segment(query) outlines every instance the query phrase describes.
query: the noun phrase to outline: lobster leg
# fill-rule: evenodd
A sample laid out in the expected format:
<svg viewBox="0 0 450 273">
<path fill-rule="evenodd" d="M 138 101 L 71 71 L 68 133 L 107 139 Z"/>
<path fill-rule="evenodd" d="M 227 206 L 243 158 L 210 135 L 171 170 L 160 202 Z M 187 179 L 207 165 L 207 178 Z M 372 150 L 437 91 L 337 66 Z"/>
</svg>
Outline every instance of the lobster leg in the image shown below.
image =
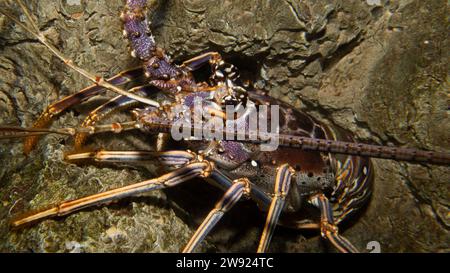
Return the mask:
<svg viewBox="0 0 450 273">
<path fill-rule="evenodd" d="M 321 213 L 321 236 L 328 239 L 340 252 L 347 253 L 355 253 L 359 252 L 347 239 L 342 236 L 338 234 L 338 228 L 334 223 L 332 207 L 330 206 L 330 202 L 324 194 L 317 194 L 310 199 L 312 203 L 320 209 Z"/>
<path fill-rule="evenodd" d="M 95 123 L 119 110 L 128 109 L 134 106 L 140 102 L 125 96 L 120 95 L 113 98 L 107 102 L 101 105 L 91 112 L 89 114 L 82 123 L 81 127 L 86 127 L 93 126 Z M 146 96 L 159 91 L 158 89 L 152 86 L 145 85 L 147 86 L 140 86 L 133 88 L 128 91 L 131 93 L 135 93 L 139 95 Z M 86 142 L 87 134 L 80 133 L 75 136 L 75 149 L 79 149 Z"/>
<path fill-rule="evenodd" d="M 257 252 L 260 253 L 265 252 L 267 249 L 276 226 L 281 212 L 284 207 L 286 197 L 289 191 L 292 175 L 296 172 L 287 164 L 283 164 L 278 168 L 275 183 L 274 196 L 271 203 L 269 208 L 268 213 L 263 231 L 258 248 Z"/>
<path fill-rule="evenodd" d="M 81 103 L 89 99 L 106 91 L 106 89 L 100 86 L 96 85 L 92 85 L 72 95 L 66 97 L 48 106 L 45 110 L 35 122 L 32 128 L 48 128 L 51 124 L 54 118 L 62 112 L 73 106 Z M 142 75 L 143 71 L 141 67 L 124 71 L 106 80 L 111 84 L 120 85 L 133 81 Z M 39 136 L 33 136 L 25 139 L 24 152 L 25 154 L 29 154 L 36 144 L 39 139 Z"/>
<path fill-rule="evenodd" d="M 207 179 L 209 183 L 225 191 L 233 185 L 233 180 L 216 168 L 212 171 L 210 175 Z M 266 210 L 270 205 L 271 201 L 271 197 L 268 196 L 264 191 L 254 184 L 250 182 L 250 197 L 262 210 Z"/>
<path fill-rule="evenodd" d="M 186 68 L 190 71 L 194 71 L 198 69 L 206 63 L 208 62 L 210 64 L 212 75 L 210 79 L 214 83 L 218 82 L 223 81 L 227 78 L 233 81 L 237 79 L 239 75 L 237 68 L 233 65 L 225 62 L 220 54 L 216 52 L 208 52 L 198 56 L 184 62 L 181 67 Z"/>
<path fill-rule="evenodd" d="M 66 201 L 48 208 L 34 212 L 25 216 L 19 217 L 11 223 L 12 227 L 16 228 L 39 220 L 51 217 L 62 216 L 74 212 L 84 208 L 102 204 L 109 203 L 122 198 L 140 194 L 151 191 L 175 186 L 181 183 L 192 179 L 196 177 L 207 177 L 212 169 L 212 164 L 205 160 L 199 159 L 201 160 L 195 160 L 184 166 L 159 177 L 134 184 L 100 193 L 69 201 Z M 188 160 L 192 155 L 191 153 L 186 160 Z"/>
<path fill-rule="evenodd" d="M 181 151 L 167 151 L 163 152 L 143 151 L 98 151 L 96 152 L 91 152 L 70 154 L 66 156 L 66 160 L 71 162 L 83 160 L 91 160 L 97 162 L 106 163 L 129 162 L 137 162 L 154 161 L 156 158 L 160 164 L 168 166 L 181 166 L 186 164 L 195 159 L 195 155 L 191 152 Z"/>
<path fill-rule="evenodd" d="M 233 185 L 227 190 L 223 196 L 217 203 L 214 209 L 209 213 L 190 240 L 184 249 L 182 253 L 188 253 L 193 251 L 204 239 L 219 221 L 225 213 L 233 207 L 241 198 L 245 194 L 249 195 L 250 191 L 250 182 L 245 178 L 235 180 Z"/>
<path fill-rule="evenodd" d="M 227 211 L 233 207 L 241 198 L 243 194 L 248 196 L 252 193 L 250 180 L 243 178 L 233 181 L 218 170 L 214 169 L 208 177 L 207 181 L 216 186 L 226 191 L 221 200 L 217 203 L 215 207 L 208 215 L 200 226 L 182 252 L 192 252 L 204 239 Z M 191 161 L 196 157 L 192 152 L 180 151 L 155 152 L 145 151 L 99 151 L 96 152 L 71 154 L 65 158 L 70 161 L 85 160 L 92 160 L 103 163 L 110 162 L 138 162 L 154 160 L 156 157 L 159 163 L 168 166 L 176 166 L 183 165 Z"/>
<path fill-rule="evenodd" d="M 252 185 L 248 179 L 243 178 L 233 181 L 217 169 L 213 169 L 206 179 L 209 183 L 225 191 L 224 195 L 205 219 L 182 252 L 192 252 L 204 239 L 219 221 L 225 213 L 229 210 L 241 199 L 243 194 L 251 197 L 260 204 L 264 204 L 267 207 L 270 201 L 269 197 L 262 192 L 256 187 Z M 103 163 L 122 162 L 141 162 L 154 160 L 156 158 L 160 164 L 167 166 L 181 166 L 195 159 L 195 154 L 190 152 L 182 151 L 153 152 L 147 151 L 97 151 L 99 152 L 81 153 L 68 155 L 66 159 L 70 161 L 85 160 L 92 160 Z"/>
<path fill-rule="evenodd" d="M 0 8 L 0 13 L 1 13 L 15 22 L 15 23 L 37 39 L 46 47 L 58 58 L 62 61 L 69 67 L 82 75 L 97 85 L 105 88 L 118 94 L 123 95 L 153 106 L 159 107 L 159 103 L 155 101 L 132 94 L 106 81 L 103 77 L 95 75 L 83 69 L 75 64 L 74 61 L 64 56 L 58 49 L 51 45 L 43 33 L 42 34 L 36 24 L 31 17 L 27 9 L 21 1 L 17 1 L 26 16 L 28 20 L 28 23 L 23 23 L 18 19 L 13 16 L 8 12 L 2 8 Z M 31 26 L 33 29 L 30 28 L 30 24 Z"/>
<path fill-rule="evenodd" d="M 181 67 L 185 68 L 189 71 L 193 71 L 197 70 L 207 63 L 209 63 L 213 65 L 212 67 L 214 67 L 213 63 L 214 64 L 218 63 L 223 62 L 222 59 L 221 55 L 217 52 L 208 52 L 190 59 L 182 63 Z"/>
</svg>

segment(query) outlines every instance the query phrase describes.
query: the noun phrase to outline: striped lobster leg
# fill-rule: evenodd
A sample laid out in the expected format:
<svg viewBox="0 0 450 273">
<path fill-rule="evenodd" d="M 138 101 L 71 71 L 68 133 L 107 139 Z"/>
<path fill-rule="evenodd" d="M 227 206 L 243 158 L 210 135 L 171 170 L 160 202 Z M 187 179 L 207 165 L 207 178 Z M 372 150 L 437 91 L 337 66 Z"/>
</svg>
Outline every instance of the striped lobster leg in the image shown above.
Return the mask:
<svg viewBox="0 0 450 273">
<path fill-rule="evenodd" d="M 329 240 L 340 252 L 347 253 L 355 253 L 359 252 L 348 240 L 338 233 L 338 228 L 335 223 L 333 216 L 333 211 L 329 201 L 327 197 L 323 194 L 318 194 L 310 198 L 311 203 L 318 207 L 321 213 L 321 236 Z"/>
<path fill-rule="evenodd" d="M 88 127 L 93 126 L 99 121 L 105 118 L 118 111 L 128 109 L 140 103 L 132 98 L 120 95 L 111 99 L 90 112 L 88 116 L 84 120 L 81 127 Z M 128 90 L 131 93 L 137 94 L 140 96 L 146 97 L 159 91 L 156 87 L 145 85 L 143 86 L 138 86 Z M 75 149 L 80 149 L 85 142 L 87 138 L 88 134 L 79 133 L 75 135 Z"/>
<path fill-rule="evenodd" d="M 204 239 L 214 227 L 220 220 L 224 214 L 228 211 L 241 199 L 243 195 L 250 195 L 250 184 L 249 180 L 245 178 L 241 178 L 233 181 L 234 184 L 226 191 L 222 198 L 218 201 L 216 205 L 207 216 L 190 240 L 186 246 L 183 250 L 183 253 L 188 253 L 193 251 Z"/>
<path fill-rule="evenodd" d="M 75 160 L 91 158 L 97 159 L 98 161 L 109 162 L 137 161 L 146 160 L 155 157 L 164 164 L 175 166 L 183 165 L 183 166 L 159 177 L 122 187 L 99 193 L 81 198 L 64 202 L 36 211 L 18 217 L 11 222 L 12 228 L 17 228 L 30 223 L 52 217 L 61 216 L 66 215 L 85 208 L 97 205 L 106 204 L 126 197 L 138 195 L 147 192 L 172 187 L 197 177 L 207 177 L 214 166 L 206 160 L 198 159 L 193 153 L 181 151 L 171 151 L 173 152 L 152 153 L 144 153 L 138 154 L 134 152 L 109 152 L 97 154 L 92 154 L 88 153 L 82 154 L 74 154 L 70 156 L 69 160 Z"/>
<path fill-rule="evenodd" d="M 219 63 L 223 60 L 222 59 L 221 55 L 217 52 L 208 52 L 201 55 L 195 57 L 183 62 L 182 67 L 186 68 L 189 71 L 194 71 L 199 69 L 204 65 L 208 63 L 211 64 Z"/>
<path fill-rule="evenodd" d="M 233 65 L 225 62 L 222 57 L 218 52 L 208 52 L 188 60 L 184 62 L 181 66 L 189 71 L 193 71 L 197 70 L 207 63 L 210 65 L 212 72 L 210 79 L 213 84 L 218 82 L 222 82 L 226 79 L 233 81 L 233 82 L 239 78 L 239 73 L 236 67 Z"/>
<path fill-rule="evenodd" d="M 99 85 L 92 85 L 72 95 L 66 97 L 48 106 L 33 125 L 33 128 L 49 128 L 49 127 L 56 116 L 60 114 L 64 111 L 89 99 L 103 93 L 107 90 Z M 142 68 L 139 67 L 124 71 L 108 79 L 107 82 L 114 85 L 122 85 L 132 81 L 142 76 Z M 29 154 L 34 148 L 39 140 L 39 136 L 31 136 L 25 139 L 24 150 L 24 154 Z"/>
<path fill-rule="evenodd" d="M 292 177 L 295 172 L 288 164 L 284 164 L 278 167 L 275 183 L 274 196 L 272 199 L 268 212 L 265 224 L 258 248 L 257 252 L 260 253 L 267 251 L 268 247 L 281 213 L 284 207 L 287 195 L 289 191 Z"/>
<path fill-rule="evenodd" d="M 163 152 L 145 151 L 94 151 L 96 152 L 75 153 L 66 155 L 66 160 L 75 163 L 81 161 L 92 161 L 102 163 L 130 163 L 155 161 L 161 165 L 172 167 L 177 167 L 185 165 L 194 160 L 195 160 L 195 154 L 191 152 L 181 151 L 167 151 Z"/>
</svg>

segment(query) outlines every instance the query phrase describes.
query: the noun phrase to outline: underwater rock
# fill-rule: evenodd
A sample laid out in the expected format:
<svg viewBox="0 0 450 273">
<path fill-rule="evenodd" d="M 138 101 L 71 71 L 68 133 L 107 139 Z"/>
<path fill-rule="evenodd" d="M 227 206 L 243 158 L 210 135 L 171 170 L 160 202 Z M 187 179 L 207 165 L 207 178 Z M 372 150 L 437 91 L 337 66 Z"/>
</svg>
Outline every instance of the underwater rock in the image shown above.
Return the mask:
<svg viewBox="0 0 450 273">
<path fill-rule="evenodd" d="M 207 51 L 217 51 L 242 71 L 242 76 L 269 91 L 271 95 L 286 101 L 325 122 L 335 124 L 354 132 L 359 141 L 450 152 L 450 127 L 447 112 L 448 105 L 446 1 L 423 0 L 401 1 L 224 1 L 221 6 L 210 0 L 159 1 L 156 10 L 149 11 L 156 42 L 178 62 Z M 9 230 L 8 221 L 17 213 L 147 179 L 152 176 L 147 167 L 90 165 L 77 166 L 63 161 L 64 153 L 71 151 L 73 143 L 69 137 L 46 136 L 28 158 L 21 154 L 22 144 L 18 141 L 1 141 L 0 150 L 0 252 L 177 252 L 184 246 L 202 219 L 220 196 L 220 192 L 197 180 L 179 188 L 126 199 L 112 205 L 92 208 L 16 231 Z M 449 202 L 448 195 L 449 167 L 402 163 L 386 160 L 375 160 L 375 186 L 372 200 L 362 214 L 339 229 L 363 252 L 371 241 L 379 242 L 382 252 L 449 252 Z M 47 105 L 90 84 L 86 79 L 68 68 L 43 46 L 4 16 L 0 16 L 0 124 L 30 126 Z M 118 15 L 123 8 L 123 1 L 56 1 L 33 1 L 30 7 L 41 29 L 52 43 L 83 68 L 106 77 L 140 64 L 129 53 L 127 41 L 122 38 L 121 22 Z M 234 209 L 212 233 L 199 251 L 255 251 L 265 218 L 251 202 L 244 202 Z M 331 245 L 318 237 L 318 233 L 292 230 L 279 227 L 269 250 L 281 252 L 312 252 L 335 251 Z M 100 135 L 90 139 L 88 145 L 92 149 L 150 149 L 150 144 L 143 133 L 119 135 Z M 56 128 L 79 125 L 87 113 L 113 94 L 109 94 L 64 113 L 52 124 Z M 129 115 L 120 112 L 113 120 L 125 120 Z M 14 13 L 18 16 L 21 12 L 15 7 Z"/>
</svg>

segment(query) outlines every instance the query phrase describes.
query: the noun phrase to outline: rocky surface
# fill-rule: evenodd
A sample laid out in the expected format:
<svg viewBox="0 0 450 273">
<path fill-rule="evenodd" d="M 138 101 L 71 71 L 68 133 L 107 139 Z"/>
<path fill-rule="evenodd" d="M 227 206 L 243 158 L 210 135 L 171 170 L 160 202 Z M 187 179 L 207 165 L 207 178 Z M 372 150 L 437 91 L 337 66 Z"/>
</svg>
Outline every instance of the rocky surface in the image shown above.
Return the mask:
<svg viewBox="0 0 450 273">
<path fill-rule="evenodd" d="M 450 152 L 450 132 L 448 114 L 448 76 L 447 1 L 440 0 L 294 1 L 225 1 L 220 5 L 210 0 L 160 1 L 150 13 L 157 42 L 178 62 L 210 50 L 220 51 L 226 60 L 237 65 L 243 72 L 243 76 L 255 82 L 257 86 L 326 122 L 339 125 L 353 131 L 360 141 Z M 130 166 L 78 166 L 62 161 L 64 152 L 70 151 L 72 143 L 68 137 L 50 136 L 44 138 L 29 158 L 21 155 L 22 144 L 17 141 L 1 141 L 0 149 L 0 251 L 75 252 L 175 252 L 182 248 L 201 220 L 221 194 L 197 181 L 173 190 L 148 194 L 144 197 L 130 198 L 113 205 L 85 210 L 56 220 L 48 220 L 20 231 L 11 231 L 7 224 L 12 215 L 67 199 L 78 197 L 146 179 L 151 176 L 147 170 Z M 370 241 L 379 241 L 382 252 L 448 252 L 450 247 L 449 189 L 450 171 L 448 166 L 417 165 L 374 159 L 376 176 L 373 198 L 365 211 L 353 222 L 340 229 L 359 249 L 364 250 Z M 88 81 L 66 67 L 43 46 L 4 16 L 0 16 L 0 124 L 30 126 L 47 105 L 88 85 Z M 121 23 L 118 15 L 122 8 L 122 1 L 45 0 L 31 3 L 30 7 L 39 27 L 54 44 L 79 65 L 97 74 L 109 76 L 139 63 L 128 55 L 127 42 L 121 37 Z M 255 251 L 264 218 L 251 203 L 245 202 L 224 218 L 223 222 L 199 251 Z M 313 233 L 278 228 L 270 251 L 289 252 L 321 252 L 335 250 Z M 90 141 L 90 146 L 119 149 L 147 149 L 149 145 L 142 134 L 126 134 L 119 136 L 97 136 Z M 88 112 L 106 98 L 99 98 L 64 114 L 54 123 L 54 127 L 76 126 Z M 1 9 L 6 8 L 18 17 L 21 13 L 15 5 L 2 3 Z M 125 119 L 127 114 L 119 114 L 115 119 Z"/>
</svg>

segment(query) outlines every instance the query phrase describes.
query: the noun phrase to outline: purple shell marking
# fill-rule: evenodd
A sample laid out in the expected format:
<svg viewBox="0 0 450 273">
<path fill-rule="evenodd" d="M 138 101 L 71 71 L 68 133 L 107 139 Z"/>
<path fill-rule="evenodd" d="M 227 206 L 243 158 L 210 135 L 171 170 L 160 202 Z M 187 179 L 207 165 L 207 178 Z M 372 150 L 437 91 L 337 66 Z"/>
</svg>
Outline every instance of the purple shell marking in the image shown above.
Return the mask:
<svg viewBox="0 0 450 273">
<path fill-rule="evenodd" d="M 189 94 L 184 98 L 184 105 L 188 107 L 194 107 L 194 102 L 195 98 L 200 98 L 202 102 L 203 101 L 211 98 L 211 92 L 197 92 Z"/>
<path fill-rule="evenodd" d="M 250 157 L 248 153 L 244 151 L 242 143 L 231 141 L 223 141 L 222 140 L 221 145 L 224 150 L 224 153 L 231 159 L 232 159 L 237 162 L 243 162 L 249 159 Z"/>
<path fill-rule="evenodd" d="M 151 34 L 148 21 L 145 15 L 146 11 L 146 1 L 140 0 L 128 0 L 127 3 L 126 8 L 122 15 L 122 19 L 124 22 L 124 32 L 128 40 L 129 40 L 135 56 L 143 60 L 147 60 L 151 58 L 155 49 L 155 42 L 153 37 Z"/>
<path fill-rule="evenodd" d="M 180 72 L 174 65 L 170 64 L 168 60 L 165 56 L 163 57 L 154 56 L 147 61 L 144 66 L 148 77 L 150 77 L 153 79 L 158 79 L 167 80 L 171 78 L 175 78 Z"/>
</svg>

